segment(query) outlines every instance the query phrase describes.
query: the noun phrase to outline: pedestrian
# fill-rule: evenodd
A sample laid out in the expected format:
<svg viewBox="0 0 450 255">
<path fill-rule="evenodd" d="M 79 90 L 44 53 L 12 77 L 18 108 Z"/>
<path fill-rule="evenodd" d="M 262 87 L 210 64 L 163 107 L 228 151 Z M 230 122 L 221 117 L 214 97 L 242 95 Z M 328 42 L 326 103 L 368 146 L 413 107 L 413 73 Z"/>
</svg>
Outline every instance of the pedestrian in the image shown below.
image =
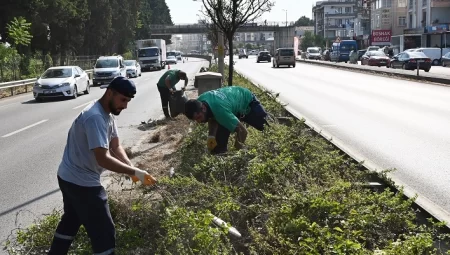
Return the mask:
<svg viewBox="0 0 450 255">
<path fill-rule="evenodd" d="M 231 86 L 205 92 L 196 99 L 188 100 L 185 104 L 185 114 L 189 119 L 194 120 L 199 123 L 204 123 L 208 122 L 209 132 L 207 142 L 207 146 L 213 155 L 227 152 L 227 146 L 229 137 L 231 133 L 236 133 L 234 146 L 237 150 L 243 148 L 247 135 L 247 131 L 241 121 L 246 123 L 260 131 L 264 131 L 264 125 L 267 124 L 266 118 L 267 114 L 263 107 L 253 93 L 249 90 L 245 88 L 237 86 Z"/>
<path fill-rule="evenodd" d="M 188 78 L 186 73 L 180 70 L 173 69 L 167 71 L 162 75 L 157 84 L 158 90 L 160 94 L 162 107 L 163 112 L 166 118 L 170 119 L 171 118 L 168 107 L 170 97 L 171 93 L 174 93 L 176 89 L 176 84 L 181 80 L 185 80 L 183 90 L 185 89 L 188 83 Z"/>
<path fill-rule="evenodd" d="M 136 88 L 133 82 L 124 77 L 117 77 L 108 85 L 104 94 L 99 100 L 95 101 L 84 109 L 73 122 L 68 134 L 67 142 L 57 174 L 58 183 L 63 196 L 64 212 L 55 232 L 51 247 L 48 255 L 63 255 L 67 253 L 81 225 L 83 225 L 90 239 L 94 254 L 114 254 L 115 244 L 115 228 L 107 200 L 107 194 L 100 181 L 101 174 L 107 169 L 116 173 L 127 174 L 132 177 L 134 181 L 140 180 L 144 185 L 152 185 L 157 181 L 145 171 L 134 167 L 119 141 L 117 126 L 113 115 L 119 115 L 121 111 L 127 108 L 128 103 L 136 93 Z"/>
</svg>

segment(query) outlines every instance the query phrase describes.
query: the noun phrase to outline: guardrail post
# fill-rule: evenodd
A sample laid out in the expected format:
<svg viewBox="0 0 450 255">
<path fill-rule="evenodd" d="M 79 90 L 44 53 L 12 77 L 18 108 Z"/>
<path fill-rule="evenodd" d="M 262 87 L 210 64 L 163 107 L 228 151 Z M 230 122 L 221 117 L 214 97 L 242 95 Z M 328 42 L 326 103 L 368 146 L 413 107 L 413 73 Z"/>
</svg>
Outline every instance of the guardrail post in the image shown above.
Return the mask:
<svg viewBox="0 0 450 255">
<path fill-rule="evenodd" d="M 14 87 L 9 88 L 11 89 L 11 96 L 15 95 L 14 94 Z"/>
<path fill-rule="evenodd" d="M 417 60 L 417 76 L 419 76 L 420 62 L 421 61 Z"/>
</svg>

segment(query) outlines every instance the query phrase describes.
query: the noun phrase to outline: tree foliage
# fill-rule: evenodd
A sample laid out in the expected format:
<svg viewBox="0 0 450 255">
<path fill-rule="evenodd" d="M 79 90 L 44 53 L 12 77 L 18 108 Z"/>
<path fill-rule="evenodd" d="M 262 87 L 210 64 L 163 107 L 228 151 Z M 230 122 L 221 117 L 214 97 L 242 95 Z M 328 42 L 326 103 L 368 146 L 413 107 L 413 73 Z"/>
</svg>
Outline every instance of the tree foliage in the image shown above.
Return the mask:
<svg viewBox="0 0 450 255">
<path fill-rule="evenodd" d="M 228 48 L 230 52 L 232 52 L 234 35 L 238 28 L 248 22 L 253 21 L 264 13 L 270 11 L 274 4 L 273 0 L 202 0 L 205 7 L 203 13 L 212 28 L 222 32 L 228 41 Z M 233 54 L 229 54 L 229 64 L 228 85 L 232 86 L 233 80 Z"/>
<path fill-rule="evenodd" d="M 26 46 L 30 44 L 32 36 L 30 32 L 31 23 L 29 23 L 22 17 L 17 18 L 15 17 L 7 26 L 8 33 L 8 37 L 12 40 L 13 45 L 21 45 Z"/>
<path fill-rule="evenodd" d="M 50 53 L 55 63 L 64 64 L 66 56 L 95 55 L 113 54 L 115 53 L 122 54 L 132 49 L 134 40 L 151 38 L 150 24 L 172 24 L 170 12 L 165 0 L 13 0 L 7 1 L 0 1 L 0 33 L 1 41 L 22 46 L 17 48 L 20 54 L 31 55 L 35 52 L 42 52 L 44 56 Z M 170 35 L 163 38 L 170 39 Z"/>
<path fill-rule="evenodd" d="M 300 38 L 302 39 L 300 47 L 302 51 L 307 51 L 305 50 L 309 47 L 319 47 L 324 48 L 326 43 L 326 40 L 320 35 L 316 35 L 310 31 L 305 31 L 304 35 Z"/>
<path fill-rule="evenodd" d="M 301 16 L 294 24 L 294 26 L 313 26 L 314 24 L 314 20 L 311 19 L 305 16 Z"/>
</svg>

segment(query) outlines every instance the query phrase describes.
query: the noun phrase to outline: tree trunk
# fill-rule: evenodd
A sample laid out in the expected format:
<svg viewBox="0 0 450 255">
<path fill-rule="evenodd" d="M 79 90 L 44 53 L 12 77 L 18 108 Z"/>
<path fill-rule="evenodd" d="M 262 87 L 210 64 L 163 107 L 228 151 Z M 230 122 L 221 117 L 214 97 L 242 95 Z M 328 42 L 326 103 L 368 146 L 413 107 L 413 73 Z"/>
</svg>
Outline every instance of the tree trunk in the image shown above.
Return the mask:
<svg viewBox="0 0 450 255">
<path fill-rule="evenodd" d="M 227 36 L 228 40 L 229 62 L 229 68 L 228 81 L 228 85 L 231 86 L 232 86 L 233 80 L 233 73 L 234 69 L 233 60 L 233 35 L 229 36 Z"/>
</svg>

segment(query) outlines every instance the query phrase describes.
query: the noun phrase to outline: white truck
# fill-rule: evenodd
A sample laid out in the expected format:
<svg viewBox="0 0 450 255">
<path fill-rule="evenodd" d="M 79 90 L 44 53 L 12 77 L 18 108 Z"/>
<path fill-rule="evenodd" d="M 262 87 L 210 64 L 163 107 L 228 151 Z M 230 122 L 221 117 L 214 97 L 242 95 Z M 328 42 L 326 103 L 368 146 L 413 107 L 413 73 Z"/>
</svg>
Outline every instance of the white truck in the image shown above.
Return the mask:
<svg viewBox="0 0 450 255">
<path fill-rule="evenodd" d="M 154 70 L 154 69 L 158 70 L 165 69 L 166 61 L 166 45 L 165 40 L 161 39 L 147 39 L 143 40 L 136 40 L 136 46 L 138 54 L 138 59 L 141 66 L 141 70 Z"/>
</svg>

